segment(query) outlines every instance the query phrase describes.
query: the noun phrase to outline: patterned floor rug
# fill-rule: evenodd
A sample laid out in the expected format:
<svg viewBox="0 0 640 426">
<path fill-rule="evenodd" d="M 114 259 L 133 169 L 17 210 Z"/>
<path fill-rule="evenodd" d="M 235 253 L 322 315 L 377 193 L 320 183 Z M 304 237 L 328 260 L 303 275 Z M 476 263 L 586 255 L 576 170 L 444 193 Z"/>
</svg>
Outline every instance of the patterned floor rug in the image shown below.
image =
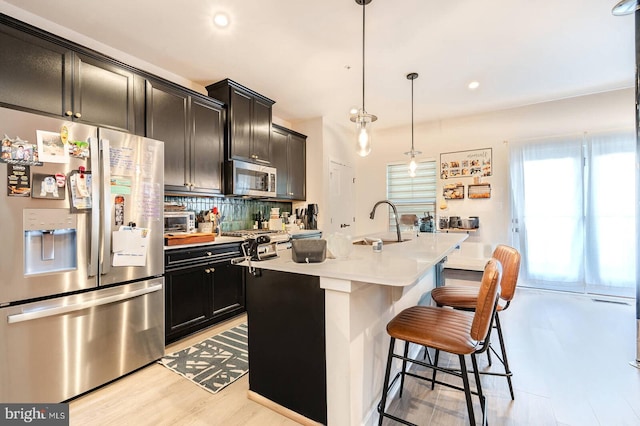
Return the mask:
<svg viewBox="0 0 640 426">
<path fill-rule="evenodd" d="M 248 350 L 247 346 L 248 334 L 247 324 L 244 323 L 205 340 L 188 348 L 164 356 L 159 362 L 171 370 L 179 374 L 211 392 L 216 393 L 248 372 Z"/>
</svg>

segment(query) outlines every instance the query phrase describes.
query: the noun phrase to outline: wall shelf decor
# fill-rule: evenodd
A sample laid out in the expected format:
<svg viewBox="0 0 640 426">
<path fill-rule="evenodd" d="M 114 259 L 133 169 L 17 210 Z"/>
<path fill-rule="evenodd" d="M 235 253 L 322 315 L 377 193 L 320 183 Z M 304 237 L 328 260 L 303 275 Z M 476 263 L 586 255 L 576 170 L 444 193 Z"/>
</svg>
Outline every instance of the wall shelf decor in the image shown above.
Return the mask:
<svg viewBox="0 0 640 426">
<path fill-rule="evenodd" d="M 465 199 L 464 189 L 464 185 L 457 183 L 459 184 L 448 184 L 443 187 L 443 198 L 447 200 L 456 199 Z"/>
<path fill-rule="evenodd" d="M 492 148 L 486 148 L 484 149 L 462 151 L 440 154 L 441 171 L 440 178 L 445 179 L 465 177 L 486 177 L 492 175 Z"/>
<path fill-rule="evenodd" d="M 479 184 L 468 184 L 468 199 L 485 199 L 491 197 L 491 185 L 487 183 L 483 183 Z"/>
</svg>

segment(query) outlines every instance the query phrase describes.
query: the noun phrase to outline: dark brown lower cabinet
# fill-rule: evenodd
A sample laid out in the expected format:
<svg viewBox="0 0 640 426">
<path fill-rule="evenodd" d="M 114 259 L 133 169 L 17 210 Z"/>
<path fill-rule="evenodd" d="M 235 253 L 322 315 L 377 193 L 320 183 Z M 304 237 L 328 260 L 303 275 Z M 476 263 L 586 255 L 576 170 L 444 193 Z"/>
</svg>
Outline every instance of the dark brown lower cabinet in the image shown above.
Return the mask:
<svg viewBox="0 0 640 426">
<path fill-rule="evenodd" d="M 214 246 L 196 249 L 172 250 L 166 254 L 165 291 L 165 342 L 170 343 L 245 311 L 245 290 L 244 267 L 230 264 L 230 259 L 240 255 L 235 249 L 227 254 Z"/>
</svg>

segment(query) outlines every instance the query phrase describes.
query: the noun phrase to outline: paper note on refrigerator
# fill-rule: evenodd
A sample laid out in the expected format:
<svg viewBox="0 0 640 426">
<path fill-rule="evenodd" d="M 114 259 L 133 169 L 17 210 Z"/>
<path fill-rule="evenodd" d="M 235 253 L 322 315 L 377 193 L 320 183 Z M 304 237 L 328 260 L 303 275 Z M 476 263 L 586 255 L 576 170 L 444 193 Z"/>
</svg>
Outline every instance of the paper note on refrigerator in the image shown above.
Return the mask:
<svg viewBox="0 0 640 426">
<path fill-rule="evenodd" d="M 125 226 L 121 226 L 119 230 L 112 232 L 112 247 L 113 257 L 112 266 L 145 266 L 146 264 L 150 230 L 147 228 L 140 228 Z"/>
</svg>

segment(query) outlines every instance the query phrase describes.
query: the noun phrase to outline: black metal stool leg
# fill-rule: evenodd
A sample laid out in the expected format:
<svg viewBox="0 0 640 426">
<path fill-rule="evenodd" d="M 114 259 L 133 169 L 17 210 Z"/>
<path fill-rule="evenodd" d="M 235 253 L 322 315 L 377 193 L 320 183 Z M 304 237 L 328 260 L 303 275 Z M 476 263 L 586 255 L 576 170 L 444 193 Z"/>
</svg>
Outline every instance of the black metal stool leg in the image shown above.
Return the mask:
<svg viewBox="0 0 640 426">
<path fill-rule="evenodd" d="M 402 373 L 400 379 L 400 385 L 399 398 L 402 398 L 405 374 L 407 362 L 406 359 L 408 356 L 409 342 L 405 341 L 404 352 L 403 354 L 404 358 L 402 362 Z"/>
<path fill-rule="evenodd" d="M 390 344 L 386 369 L 383 387 L 382 397 L 378 408 L 380 413 L 378 425 L 381 426 L 382 424 L 386 402 L 389 383 L 391 367 L 392 363 L 394 347 L 396 339 L 392 337 L 390 340 Z"/>
<path fill-rule="evenodd" d="M 459 355 L 460 364 L 462 376 L 467 407 L 470 425 L 472 426 L 476 426 L 471 394 L 472 396 L 469 382 L 465 359 L 464 355 Z"/>
<path fill-rule="evenodd" d="M 432 380 L 431 389 L 434 390 L 435 386 L 435 382 L 437 370 L 435 369 L 433 369 L 432 376 Z M 435 349 L 434 366 L 438 366 L 439 357 L 439 353 L 440 353 L 439 349 Z"/>
<path fill-rule="evenodd" d="M 423 360 L 426 360 L 428 357 L 428 362 L 429 364 L 433 364 L 433 359 L 432 361 L 431 356 L 428 350 L 429 348 L 425 346 L 423 346 L 424 350 L 423 356 Z"/>
<path fill-rule="evenodd" d="M 475 353 L 471 355 L 472 362 L 474 377 L 476 382 L 476 386 L 480 402 L 481 408 L 483 415 L 483 425 L 486 417 L 485 406 L 486 402 L 486 398 L 483 394 L 480 376 L 478 370 L 476 355 Z"/>
<path fill-rule="evenodd" d="M 507 356 L 501 325 L 499 318 L 498 312 L 496 312 L 495 317 L 496 326 L 498 334 L 499 342 L 501 347 L 502 355 L 502 361 L 504 365 L 506 375 L 510 392 L 511 398 L 513 400 L 515 400 L 513 387 L 512 382 L 512 373 L 509 367 Z"/>
</svg>

